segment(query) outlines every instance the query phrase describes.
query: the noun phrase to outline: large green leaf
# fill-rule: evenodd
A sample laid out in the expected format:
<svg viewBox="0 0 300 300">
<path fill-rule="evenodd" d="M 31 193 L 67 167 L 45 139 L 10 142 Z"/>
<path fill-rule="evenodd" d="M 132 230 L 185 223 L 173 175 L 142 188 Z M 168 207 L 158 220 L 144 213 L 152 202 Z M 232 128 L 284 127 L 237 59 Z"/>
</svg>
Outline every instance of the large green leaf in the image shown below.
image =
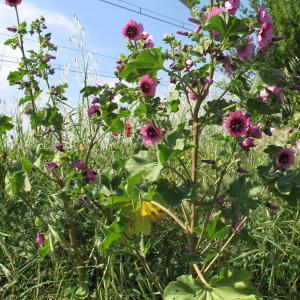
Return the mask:
<svg viewBox="0 0 300 300">
<path fill-rule="evenodd" d="M 242 34 L 246 34 L 249 30 L 247 25 L 241 20 L 233 16 L 231 16 L 227 13 L 221 13 L 223 14 L 216 15 L 210 18 L 210 19 L 208 23 L 205 28 L 208 30 L 215 30 L 220 33 L 223 37 L 230 39 L 234 37 L 236 37 Z"/>
<path fill-rule="evenodd" d="M 256 289 L 249 286 L 249 282 L 251 278 L 251 274 L 245 270 L 235 271 L 225 268 L 221 270 L 220 276 L 213 277 L 209 284 L 211 286 L 206 288 L 201 281 L 192 277 L 192 275 L 185 275 L 181 276 L 175 281 L 170 283 L 165 290 L 164 295 L 164 300 L 236 300 L 257 300 L 262 298 Z"/>
<path fill-rule="evenodd" d="M 10 130 L 14 127 L 13 124 L 10 123 L 12 119 L 13 118 L 4 115 L 0 115 L 0 134 L 4 133 L 9 130 Z"/>
<path fill-rule="evenodd" d="M 127 162 L 125 166 L 128 172 L 132 175 L 139 173 L 146 173 L 146 179 L 150 181 L 154 181 L 159 177 L 160 173 L 163 168 L 163 166 L 157 159 L 157 158 L 152 156 L 149 151 L 142 150 L 137 154 L 132 156 Z"/>
<path fill-rule="evenodd" d="M 148 48 L 141 51 L 138 56 L 132 57 L 129 61 L 126 67 L 120 74 L 121 78 L 125 79 L 129 82 L 133 82 L 138 80 L 142 76 L 146 74 L 152 77 L 156 77 L 157 72 L 163 68 L 164 59 L 163 54 L 160 48 L 154 48 L 150 49 Z"/>
<path fill-rule="evenodd" d="M 101 253 L 105 253 L 109 248 L 111 246 L 121 238 L 124 228 L 118 221 L 114 221 L 110 226 L 108 226 L 104 229 L 104 233 L 105 237 L 99 246 L 99 249 Z"/>
<path fill-rule="evenodd" d="M 200 3 L 200 0 L 180 0 L 180 2 L 184 4 L 184 5 L 190 9 L 192 9 L 195 5 Z"/>
<path fill-rule="evenodd" d="M 229 192 L 230 196 L 234 199 L 234 202 L 241 212 L 242 214 L 246 215 L 248 214 L 250 209 L 254 209 L 258 206 L 256 201 L 255 201 L 249 197 L 249 191 L 251 187 L 251 186 L 246 176 L 241 176 L 236 180 L 231 183 L 229 187 Z"/>
<path fill-rule="evenodd" d="M 299 186 L 300 184 L 300 170 L 295 170 L 287 173 L 286 175 L 279 178 L 276 183 L 276 187 L 277 189 L 281 194 L 288 195 L 290 194 L 293 187 L 294 186 Z"/>
<path fill-rule="evenodd" d="M 261 88 L 261 87 L 266 86 L 278 85 L 280 81 L 281 81 L 286 78 L 285 77 L 284 71 L 280 69 L 264 69 L 257 71 L 255 80 L 254 81 L 250 90 L 250 93 L 254 93 L 258 92 Z"/>
</svg>

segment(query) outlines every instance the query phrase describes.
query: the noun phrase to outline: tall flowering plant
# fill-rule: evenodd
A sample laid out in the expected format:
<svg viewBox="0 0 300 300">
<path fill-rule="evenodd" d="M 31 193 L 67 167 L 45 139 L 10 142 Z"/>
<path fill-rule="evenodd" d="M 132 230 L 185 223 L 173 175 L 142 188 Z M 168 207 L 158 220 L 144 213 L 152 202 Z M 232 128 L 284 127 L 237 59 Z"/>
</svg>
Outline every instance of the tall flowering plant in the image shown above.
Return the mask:
<svg viewBox="0 0 300 300">
<path fill-rule="evenodd" d="M 23 58 L 19 69 L 9 75 L 9 82 L 23 89 L 26 96 L 20 100 L 20 105 L 28 105 L 27 112 L 37 140 L 42 143 L 42 136 L 49 135 L 54 142 L 51 150 L 39 149 L 29 158 L 21 157 L 19 162 L 6 174 L 6 191 L 10 194 L 31 192 L 32 174 L 39 174 L 52 182 L 56 200 L 65 214 L 66 243 L 62 242 L 48 220 L 48 227 L 39 222 L 50 233 L 47 237 L 39 231 L 37 241 L 41 258 L 54 249 L 49 246 L 50 237 L 68 249 L 71 257 L 78 266 L 82 263 L 78 241 L 76 201 L 90 202 L 107 221 L 103 230 L 103 236 L 97 244 L 100 253 L 105 253 L 118 242 L 129 244 L 132 251 L 140 260 L 148 277 L 164 299 L 261 299 L 259 292 L 250 285 L 251 275 L 245 270 L 235 270 L 230 267 L 222 268 L 219 274 L 214 276 L 219 258 L 246 226 L 257 206 L 264 205 L 269 209 L 278 209 L 275 203 L 262 203 L 261 198 L 267 191 L 293 204 L 298 198 L 300 170 L 295 168 L 295 145 L 300 136 L 297 131 L 281 144 L 268 146 L 263 151 L 267 157 L 265 162 L 250 170 L 245 169 L 244 158 L 272 135 L 273 128 L 283 127 L 287 123 L 294 128 L 292 105 L 285 96 L 285 91 L 294 85 L 294 74 L 290 74 L 285 70 L 268 70 L 264 68 L 264 53 L 281 40 L 273 36 L 272 18 L 262 6 L 255 17 L 239 18 L 240 1 L 213 1 L 202 9 L 195 8 L 198 1 L 180 0 L 192 11 L 190 20 L 195 26 L 195 30 L 165 35 L 165 50 L 155 46 L 153 35 L 143 31 L 145 26 L 134 20 L 129 20 L 120 31 L 130 54 L 120 56 L 115 72 L 119 80 L 112 88 L 107 85 L 84 86 L 80 92 L 88 105 L 86 115 L 91 128 L 90 142 L 78 152 L 65 147 L 64 127 L 67 123 L 59 109 L 66 99 L 63 95 L 66 85 L 54 86 L 49 85 L 49 75 L 54 74 L 49 61 L 55 58 L 50 52 L 57 49 L 51 42 L 51 35 L 42 33 L 46 28 L 43 18 L 36 20 L 27 30 L 27 24 L 19 22 L 13 31 L 16 35 L 5 43 L 21 50 Z M 135 241 L 142 241 L 142 237 L 151 233 L 151 224 L 163 222 L 167 218 L 173 221 L 186 237 L 186 244 L 181 245 L 189 254 L 186 259 L 187 270 L 181 270 L 183 274 L 164 289 L 147 263 L 145 254 L 140 252 Z M 92 166 L 97 160 L 97 154 L 94 150 L 97 140 L 106 136 L 117 139 L 121 136 L 134 142 L 134 152 L 127 162 L 117 161 L 109 174 Z M 217 155 L 203 158 L 202 149 L 205 145 L 204 132 L 209 128 L 214 128 L 215 132 L 211 137 L 216 147 Z M 31 51 L 27 58 L 23 44 L 23 36 L 29 33 L 38 35 L 40 42 L 40 51 Z M 167 77 L 176 93 L 177 98 L 163 99 L 159 96 L 160 76 Z M 46 107 L 39 107 L 36 102 L 41 92 L 39 78 L 44 78 L 50 96 Z M 222 71 L 226 74 L 220 95 L 215 98 L 210 95 L 216 91 L 216 84 Z M 210 249 L 211 241 L 219 240 L 219 249 Z M 21 1 L 6 1 L 16 10 Z M 10 124 L 10 119 L 0 117 L 1 123 Z M 173 116 L 183 115 L 178 122 L 173 122 Z M 134 127 L 129 121 L 134 119 Z M 79 269 L 79 277 L 84 276 Z M 16 188 L 16 179 L 20 184 Z"/>
</svg>

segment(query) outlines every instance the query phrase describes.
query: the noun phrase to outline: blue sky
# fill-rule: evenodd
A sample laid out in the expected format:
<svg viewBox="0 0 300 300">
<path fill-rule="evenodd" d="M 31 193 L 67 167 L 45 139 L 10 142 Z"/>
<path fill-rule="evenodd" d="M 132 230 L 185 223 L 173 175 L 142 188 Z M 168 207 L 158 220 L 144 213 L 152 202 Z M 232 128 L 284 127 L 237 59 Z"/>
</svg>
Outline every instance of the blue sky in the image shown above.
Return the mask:
<svg viewBox="0 0 300 300">
<path fill-rule="evenodd" d="M 20 15 L 22 20 L 29 20 L 41 15 L 45 15 L 48 25 L 49 31 L 53 32 L 53 41 L 57 44 L 76 48 L 78 43 L 81 39 L 85 39 L 86 49 L 109 56 L 118 57 L 120 53 L 126 51 L 125 46 L 125 42 L 120 32 L 123 25 L 131 18 L 143 23 L 145 31 L 154 35 L 155 39 L 155 45 L 162 45 L 161 40 L 164 34 L 170 32 L 174 32 L 180 29 L 169 24 L 163 23 L 135 13 L 102 2 L 98 0 L 90 0 L 86 1 L 78 0 L 67 1 L 49 0 L 23 0 L 23 2 L 19 7 Z M 140 0 L 127 0 L 133 4 L 182 21 L 188 24 L 189 10 L 177 0 L 154 0 L 150 1 Z M 11 109 L 21 95 L 16 89 L 8 86 L 6 79 L 9 70 L 15 69 L 17 65 L 0 61 L 0 99 L 5 100 L 8 105 L 4 105 L 6 109 Z M 81 74 L 68 74 L 65 78 L 59 70 L 55 80 L 63 81 L 66 77 L 71 84 L 68 93 L 72 105 L 76 105 L 79 100 L 78 91 L 80 90 Z M 115 65 L 115 59 L 93 56 L 91 70 L 107 74 L 112 73 Z M 13 9 L 1 3 L 0 6 L 0 33 L 7 33 L 6 27 L 15 24 L 15 17 Z M 55 63 L 56 64 L 64 65 L 67 61 L 74 68 L 81 58 L 80 53 L 64 49 L 59 49 Z M 0 35 L 0 59 L 15 61 L 14 57 L 19 57 L 19 53 L 14 51 L 3 45 L 5 37 Z M 84 37 L 78 33 L 80 28 L 74 21 L 74 14 L 85 29 Z M 110 0 L 110 1 L 127 7 L 131 7 L 130 5 L 119 0 Z M 36 43 L 26 41 L 27 49 L 36 47 Z M 96 81 L 104 82 L 106 81 L 113 82 L 113 79 L 99 77 Z M 74 43 L 69 43 L 71 39 Z M 190 23 L 191 28 L 194 26 Z"/>
</svg>

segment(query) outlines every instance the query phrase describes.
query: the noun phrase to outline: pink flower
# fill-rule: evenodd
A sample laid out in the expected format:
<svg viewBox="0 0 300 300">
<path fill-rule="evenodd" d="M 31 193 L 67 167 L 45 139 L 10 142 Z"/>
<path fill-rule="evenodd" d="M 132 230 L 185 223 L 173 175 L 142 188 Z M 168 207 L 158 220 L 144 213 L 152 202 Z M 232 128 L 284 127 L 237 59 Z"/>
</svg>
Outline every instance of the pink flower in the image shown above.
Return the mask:
<svg viewBox="0 0 300 300">
<path fill-rule="evenodd" d="M 206 22 L 208 23 L 211 18 L 216 15 L 218 15 L 224 13 L 224 10 L 220 8 L 216 7 L 212 8 L 207 14 L 207 18 Z M 220 33 L 214 30 L 212 30 L 213 35 L 216 36 L 220 35 Z"/>
<path fill-rule="evenodd" d="M 83 160 L 79 160 L 79 161 L 74 162 L 73 167 L 78 170 L 84 170 L 86 169 L 86 165 L 84 161 Z"/>
<path fill-rule="evenodd" d="M 157 82 L 154 80 L 148 75 L 143 75 L 145 76 L 142 76 L 139 82 L 139 84 L 141 91 L 145 94 L 143 95 L 151 97 L 155 96 L 156 90 Z"/>
<path fill-rule="evenodd" d="M 261 51 L 267 51 L 270 44 L 272 42 L 273 26 L 271 23 L 263 23 L 259 32 L 257 40 Z"/>
<path fill-rule="evenodd" d="M 189 20 L 189 21 L 195 24 L 198 24 L 200 22 L 195 18 L 191 17 L 187 19 Z"/>
<path fill-rule="evenodd" d="M 272 210 L 278 210 L 279 208 L 279 206 L 273 203 L 268 202 L 267 204 L 266 202 L 266 207 Z"/>
<path fill-rule="evenodd" d="M 238 49 L 237 55 L 238 59 L 242 61 L 246 61 L 250 59 L 253 55 L 255 51 L 255 45 L 252 41 L 252 38 L 248 36 L 247 41 L 243 46 Z"/>
<path fill-rule="evenodd" d="M 262 135 L 260 129 L 260 125 L 258 124 L 256 125 L 251 125 L 248 130 L 247 135 L 249 137 L 255 138 L 258 139 L 262 138 Z"/>
<path fill-rule="evenodd" d="M 299 151 L 300 149 L 300 139 L 298 139 L 296 143 L 296 146 Z"/>
<path fill-rule="evenodd" d="M 235 15 L 237 10 L 238 8 L 239 10 L 240 4 L 240 0 L 229 0 L 225 2 L 225 8 L 228 12 L 231 15 Z"/>
<path fill-rule="evenodd" d="M 16 6 L 20 4 L 21 4 L 22 0 L 5 0 L 5 4 L 6 4 L 12 7 Z"/>
<path fill-rule="evenodd" d="M 61 152 L 65 152 L 64 145 L 62 144 L 55 144 L 54 147 L 55 149 Z"/>
<path fill-rule="evenodd" d="M 154 46 L 153 39 L 154 41 L 154 36 L 146 32 L 143 32 L 141 36 L 141 38 L 145 41 L 144 46 L 146 48 L 153 48 Z"/>
<path fill-rule="evenodd" d="M 249 149 L 255 147 L 254 143 L 254 139 L 252 138 L 246 138 L 248 139 L 244 139 L 241 144 L 242 148 L 247 149 Z"/>
<path fill-rule="evenodd" d="M 42 62 L 46 63 L 50 61 L 52 59 L 56 59 L 56 57 L 48 54 L 47 54 L 42 58 Z"/>
<path fill-rule="evenodd" d="M 239 111 L 234 111 L 236 112 L 229 112 L 227 116 L 225 125 L 228 132 L 231 136 L 236 137 L 246 136 L 247 133 L 249 128 L 250 123 L 249 119 L 243 112 Z"/>
<path fill-rule="evenodd" d="M 140 130 L 140 134 L 144 141 L 145 145 L 149 146 L 153 146 L 157 143 L 162 140 L 162 137 L 161 130 L 154 125 L 152 124 L 144 124 Z"/>
<path fill-rule="evenodd" d="M 197 101 L 198 99 L 197 95 L 192 91 L 190 91 L 189 90 L 188 95 L 189 100 Z"/>
<path fill-rule="evenodd" d="M 143 25 L 141 23 L 137 23 L 137 22 L 133 20 L 129 20 L 124 26 L 121 31 L 124 37 L 130 40 L 136 41 L 140 39 L 144 29 Z"/>
<path fill-rule="evenodd" d="M 291 149 L 287 148 L 282 148 L 278 153 L 277 157 L 276 162 L 277 167 L 280 167 L 284 169 L 288 169 L 294 164 L 295 156 L 294 158 L 294 153 Z"/>
<path fill-rule="evenodd" d="M 97 104 L 93 104 L 88 108 L 87 113 L 89 118 L 91 118 L 95 115 L 100 115 L 100 106 Z"/>
<path fill-rule="evenodd" d="M 58 165 L 54 162 L 46 162 L 46 168 L 48 172 L 54 172 L 58 167 Z"/>
<path fill-rule="evenodd" d="M 177 34 L 185 36 L 188 36 L 189 33 L 184 31 L 176 31 Z"/>
<path fill-rule="evenodd" d="M 270 98 L 269 100 L 270 93 L 274 95 L 275 95 L 278 100 L 282 100 L 284 99 L 284 95 L 281 87 L 274 85 L 276 86 L 268 86 L 262 90 L 260 92 L 260 96 L 259 96 L 261 100 L 267 103 L 269 103 Z"/>
<path fill-rule="evenodd" d="M 271 16 L 268 14 L 266 9 L 262 7 L 260 7 L 258 13 L 258 20 L 261 26 L 262 25 L 265 23 L 270 23 L 271 25 L 272 21 L 272 16 Z"/>
<path fill-rule="evenodd" d="M 213 16 L 224 13 L 224 10 L 220 8 L 216 7 L 212 8 L 207 14 L 207 21 L 206 19 L 207 23 Z"/>
<path fill-rule="evenodd" d="M 194 33 L 199 33 L 201 31 L 202 27 L 201 25 L 197 25 L 194 30 Z"/>
<path fill-rule="evenodd" d="M 242 167 L 238 167 L 237 172 L 242 174 L 246 174 L 250 172 L 246 169 Z"/>
<path fill-rule="evenodd" d="M 232 60 L 230 56 L 226 54 L 224 59 L 223 64 L 225 70 L 228 75 L 231 75 L 233 73 L 233 69 L 232 68 L 233 64 Z"/>
<path fill-rule="evenodd" d="M 97 178 L 96 173 L 97 175 L 96 171 L 91 168 L 88 168 L 84 173 L 85 178 L 87 181 L 88 182 L 92 183 L 96 182 Z"/>
<path fill-rule="evenodd" d="M 45 237 L 43 233 L 39 233 L 39 231 L 36 235 L 36 242 L 39 247 L 42 247 L 43 246 L 45 241 Z"/>
<path fill-rule="evenodd" d="M 267 89 L 276 96 L 278 100 L 283 100 L 284 96 L 283 92 L 281 87 L 274 85 L 276 86 L 268 86 Z"/>
<path fill-rule="evenodd" d="M 265 88 L 261 90 L 260 93 L 259 98 L 264 102 L 268 103 L 269 101 L 268 97 L 269 95 L 269 94 L 266 88 Z"/>
<path fill-rule="evenodd" d="M 11 32 L 16 33 L 17 32 L 17 28 L 14 26 L 12 27 L 7 27 L 7 30 Z"/>
</svg>

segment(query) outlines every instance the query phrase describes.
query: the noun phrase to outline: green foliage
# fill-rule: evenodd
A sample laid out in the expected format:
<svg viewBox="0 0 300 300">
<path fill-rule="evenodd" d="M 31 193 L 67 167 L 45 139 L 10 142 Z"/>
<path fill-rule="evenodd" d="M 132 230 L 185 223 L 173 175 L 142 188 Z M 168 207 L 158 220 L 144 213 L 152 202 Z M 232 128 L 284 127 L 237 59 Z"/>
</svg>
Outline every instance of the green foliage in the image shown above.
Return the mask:
<svg viewBox="0 0 300 300">
<path fill-rule="evenodd" d="M 163 69 L 164 57 L 161 48 L 153 48 L 151 49 L 145 49 L 140 52 L 137 56 L 133 55 L 130 57 L 125 69 L 121 73 L 121 78 L 125 79 L 129 82 L 133 82 L 138 80 L 142 76 L 146 74 L 154 78 L 159 70 Z"/>
<path fill-rule="evenodd" d="M 246 270 L 234 271 L 230 269 L 222 269 L 219 276 L 214 276 L 211 280 L 207 288 L 199 279 L 195 279 L 190 275 L 185 275 L 178 277 L 176 282 L 171 282 L 165 290 L 164 297 L 165 300 L 187 300 L 191 299 L 204 300 L 212 299 L 225 300 L 231 299 L 232 300 L 255 300 L 262 299 L 257 291 L 253 288 L 249 286 L 249 282 L 252 276 Z"/>
<path fill-rule="evenodd" d="M 13 118 L 4 115 L 0 115 L 0 134 L 3 134 L 10 130 L 14 127 L 12 123 L 10 123 L 12 119 Z"/>
<path fill-rule="evenodd" d="M 200 3 L 200 0 L 180 0 L 180 2 L 184 4 L 184 5 L 190 9 L 192 9 L 195 5 Z"/>
</svg>

